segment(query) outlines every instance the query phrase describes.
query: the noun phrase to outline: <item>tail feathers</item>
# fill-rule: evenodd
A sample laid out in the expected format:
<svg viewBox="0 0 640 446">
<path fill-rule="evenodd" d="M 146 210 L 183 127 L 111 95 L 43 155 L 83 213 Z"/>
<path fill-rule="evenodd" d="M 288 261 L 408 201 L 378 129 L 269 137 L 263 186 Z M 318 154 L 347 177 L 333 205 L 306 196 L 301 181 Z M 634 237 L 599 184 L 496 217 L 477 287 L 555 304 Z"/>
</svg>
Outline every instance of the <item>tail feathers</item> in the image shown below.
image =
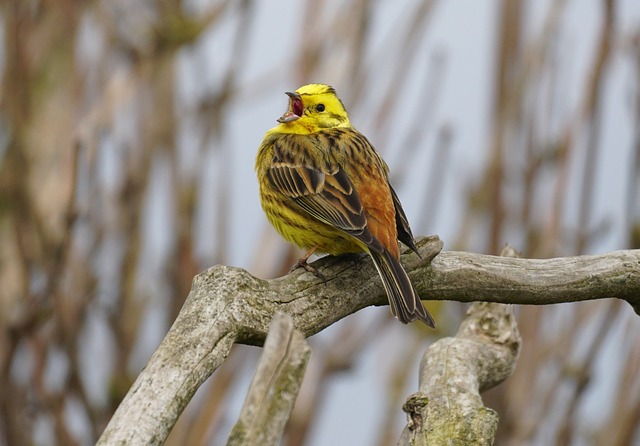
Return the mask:
<svg viewBox="0 0 640 446">
<path fill-rule="evenodd" d="M 406 324 L 419 319 L 430 327 L 435 328 L 435 321 L 423 305 L 402 266 L 385 248 L 381 252 L 377 252 L 370 250 L 370 254 L 379 273 L 386 291 L 389 301 L 392 314 L 398 318 L 401 322 Z"/>
</svg>

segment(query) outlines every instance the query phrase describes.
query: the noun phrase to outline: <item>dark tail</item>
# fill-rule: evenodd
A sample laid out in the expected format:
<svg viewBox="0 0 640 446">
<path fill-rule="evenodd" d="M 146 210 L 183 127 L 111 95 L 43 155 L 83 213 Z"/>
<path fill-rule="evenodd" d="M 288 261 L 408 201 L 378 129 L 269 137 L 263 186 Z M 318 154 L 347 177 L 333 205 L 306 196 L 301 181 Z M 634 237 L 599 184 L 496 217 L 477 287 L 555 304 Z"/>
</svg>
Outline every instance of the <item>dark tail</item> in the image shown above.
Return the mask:
<svg viewBox="0 0 640 446">
<path fill-rule="evenodd" d="M 379 273 L 385 288 L 389 301 L 392 314 L 398 318 L 401 322 L 406 324 L 417 319 L 422 321 L 430 327 L 435 328 L 435 321 L 423 305 L 399 261 L 394 258 L 385 248 L 381 254 L 370 249 L 369 252 Z"/>
</svg>

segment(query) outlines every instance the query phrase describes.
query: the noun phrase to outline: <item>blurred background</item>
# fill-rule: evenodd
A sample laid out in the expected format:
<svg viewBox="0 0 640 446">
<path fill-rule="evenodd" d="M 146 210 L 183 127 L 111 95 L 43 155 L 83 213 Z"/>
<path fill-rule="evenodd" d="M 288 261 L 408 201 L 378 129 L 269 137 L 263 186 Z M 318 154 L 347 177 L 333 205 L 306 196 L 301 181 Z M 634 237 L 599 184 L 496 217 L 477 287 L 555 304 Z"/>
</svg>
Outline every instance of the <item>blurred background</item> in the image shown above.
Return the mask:
<svg viewBox="0 0 640 446">
<path fill-rule="evenodd" d="M 0 12 L 0 445 L 91 445 L 174 320 L 197 273 L 217 263 L 243 267 L 260 278 L 282 276 L 300 253 L 279 239 L 261 212 L 253 168 L 254 156 L 264 134 L 287 108 L 286 92 L 313 81 L 335 86 L 357 128 L 367 135 L 391 166 L 392 178 L 416 235 L 439 234 L 447 249 L 496 254 L 507 241 L 526 257 L 545 258 L 640 248 L 640 2 L 633 0 L 268 1 L 188 0 L 2 0 Z M 624 302 L 608 301 L 516 309 L 524 344 L 514 377 L 485 395 L 485 402 L 501 415 L 497 445 L 640 445 L 640 320 Z M 401 403 L 417 388 L 417 364 L 424 349 L 437 338 L 454 333 L 466 306 L 451 302 L 427 302 L 440 325 L 437 332 L 393 322 L 386 307 L 365 309 L 311 338 L 312 358 L 283 445 L 394 445 L 405 421 Z M 171 434 L 169 445 L 223 445 L 240 409 L 261 349 L 237 345 L 225 365 L 200 389 Z"/>
</svg>

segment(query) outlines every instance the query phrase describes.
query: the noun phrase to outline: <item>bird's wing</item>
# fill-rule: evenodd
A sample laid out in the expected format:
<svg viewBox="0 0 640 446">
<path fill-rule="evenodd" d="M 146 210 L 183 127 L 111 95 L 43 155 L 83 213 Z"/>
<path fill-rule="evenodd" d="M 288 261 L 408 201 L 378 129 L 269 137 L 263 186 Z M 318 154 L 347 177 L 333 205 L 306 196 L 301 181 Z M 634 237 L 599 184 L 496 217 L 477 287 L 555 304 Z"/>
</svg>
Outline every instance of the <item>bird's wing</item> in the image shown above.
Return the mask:
<svg viewBox="0 0 640 446">
<path fill-rule="evenodd" d="M 307 166 L 299 165 L 286 161 L 274 161 L 267 173 L 271 185 L 284 195 L 288 197 L 312 216 L 322 222 L 344 231 L 364 242 L 371 249 L 377 251 L 383 249 L 379 241 L 373 237 L 367 226 L 367 222 L 363 206 L 353 185 L 343 170 L 336 166 L 332 172 L 326 172 Z"/>
</svg>

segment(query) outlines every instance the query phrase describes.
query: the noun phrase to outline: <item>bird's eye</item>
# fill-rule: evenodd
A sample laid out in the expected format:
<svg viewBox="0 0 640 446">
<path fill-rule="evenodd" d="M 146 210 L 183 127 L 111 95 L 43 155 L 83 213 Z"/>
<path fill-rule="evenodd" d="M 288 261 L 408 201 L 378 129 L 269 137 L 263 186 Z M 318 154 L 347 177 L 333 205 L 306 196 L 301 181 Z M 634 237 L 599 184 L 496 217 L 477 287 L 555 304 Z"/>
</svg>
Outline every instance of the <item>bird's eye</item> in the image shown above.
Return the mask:
<svg viewBox="0 0 640 446">
<path fill-rule="evenodd" d="M 323 104 L 319 104 L 316 106 L 316 110 L 319 112 L 323 112 L 325 109 L 325 105 Z"/>
</svg>

